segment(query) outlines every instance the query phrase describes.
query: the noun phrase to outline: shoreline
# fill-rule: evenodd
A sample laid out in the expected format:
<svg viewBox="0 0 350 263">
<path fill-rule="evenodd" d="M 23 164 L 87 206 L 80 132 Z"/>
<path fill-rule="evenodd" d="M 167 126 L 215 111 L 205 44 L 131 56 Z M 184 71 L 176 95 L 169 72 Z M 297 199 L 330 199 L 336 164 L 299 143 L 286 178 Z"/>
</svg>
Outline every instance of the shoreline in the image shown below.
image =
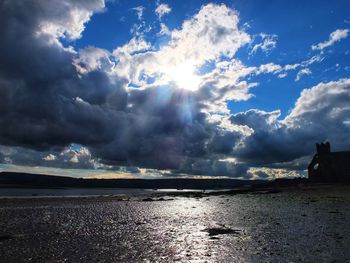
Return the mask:
<svg viewBox="0 0 350 263">
<path fill-rule="evenodd" d="M 4 188 L 0 187 L 0 200 L 5 199 L 42 199 L 49 198 L 60 199 L 75 198 L 94 199 L 98 198 L 105 199 L 126 200 L 145 197 L 154 198 L 154 199 L 168 196 L 173 197 L 178 197 L 201 198 L 213 196 L 230 196 L 242 194 L 265 194 L 288 193 L 311 191 L 323 192 L 327 190 L 342 189 L 347 189 L 350 193 L 350 184 L 313 183 L 309 183 L 292 186 L 264 187 L 254 187 L 227 189 L 205 189 L 201 190 L 195 189 L 156 189 L 122 188 L 72 188 L 68 187 L 56 188 L 10 188 L 8 187 Z M 29 190 L 33 191 L 40 190 L 53 191 L 55 190 L 71 192 L 71 194 L 57 194 L 53 193 L 49 194 L 43 194 L 37 193 L 22 195 L 2 195 L 2 190 L 9 190 L 18 191 Z M 99 193 L 91 194 L 86 192 L 91 191 L 100 191 Z M 74 194 L 75 190 L 78 192 Z"/>
</svg>

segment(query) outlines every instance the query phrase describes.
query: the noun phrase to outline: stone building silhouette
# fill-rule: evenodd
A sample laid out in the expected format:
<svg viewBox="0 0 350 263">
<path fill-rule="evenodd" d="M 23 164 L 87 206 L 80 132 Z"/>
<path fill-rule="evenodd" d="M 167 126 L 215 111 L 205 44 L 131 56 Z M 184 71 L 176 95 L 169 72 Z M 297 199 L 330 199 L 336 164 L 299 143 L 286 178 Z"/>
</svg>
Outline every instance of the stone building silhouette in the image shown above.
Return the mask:
<svg viewBox="0 0 350 263">
<path fill-rule="evenodd" d="M 308 176 L 310 180 L 317 182 L 350 182 L 350 151 L 335 152 L 331 152 L 330 143 L 326 142 L 327 143 L 316 144 L 317 153 L 316 153 L 308 166 Z"/>
</svg>

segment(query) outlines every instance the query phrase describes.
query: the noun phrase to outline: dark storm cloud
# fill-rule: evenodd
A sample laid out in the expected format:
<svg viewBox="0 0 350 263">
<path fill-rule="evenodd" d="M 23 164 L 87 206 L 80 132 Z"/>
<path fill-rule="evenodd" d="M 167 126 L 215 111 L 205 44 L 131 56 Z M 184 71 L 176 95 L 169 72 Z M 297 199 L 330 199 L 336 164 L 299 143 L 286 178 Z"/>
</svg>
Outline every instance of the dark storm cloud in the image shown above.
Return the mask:
<svg viewBox="0 0 350 263">
<path fill-rule="evenodd" d="M 34 150 L 26 148 L 20 147 L 16 147 L 0 146 L 0 155 L 3 155 L 6 160 L 4 158 L 3 162 L 9 164 L 14 164 L 28 166 L 40 166 L 61 167 L 63 162 L 66 168 L 93 168 L 93 161 L 90 154 L 84 150 L 79 151 L 75 151 L 71 149 L 67 148 L 62 153 L 58 154 L 52 154 L 48 151 L 44 151 L 38 152 Z"/>
<path fill-rule="evenodd" d="M 273 162 L 278 162 L 287 161 L 300 156 L 300 152 L 294 136 L 291 134 L 291 130 L 278 120 L 279 112 L 266 112 L 258 110 L 249 110 L 249 111 L 236 114 L 231 117 L 231 122 L 240 125 L 245 125 L 253 129 L 253 134 L 244 138 L 242 146 L 236 149 L 235 153 L 240 159 L 250 163 L 263 164 L 267 164 Z M 297 151 L 294 147 L 298 147 Z"/>
<path fill-rule="evenodd" d="M 73 53 L 63 49 L 52 35 L 44 33 L 37 35 L 41 22 L 46 19 L 69 19 L 69 11 L 67 17 L 55 17 L 57 8 L 62 8 L 57 1 L 53 7 L 52 2 L 20 1 L 8 1 L 1 4 L 1 19 L 0 32 L 3 37 L 0 42 L 0 82 L 1 86 L 0 91 L 0 140 L 1 144 L 27 147 L 43 151 L 50 150 L 60 150 L 56 146 L 63 147 L 73 142 L 88 146 L 104 163 L 133 163 L 159 167 L 158 162 L 164 167 L 176 166 L 178 160 L 174 158 L 181 155 L 181 138 L 175 135 L 182 127 L 180 123 L 176 121 L 172 122 L 173 115 L 165 105 L 159 109 L 152 109 L 155 104 L 150 104 L 149 109 L 142 109 L 138 112 L 126 112 L 127 96 L 125 89 L 126 80 L 120 79 L 110 79 L 106 72 L 99 69 L 95 69 L 84 74 L 78 74 L 73 64 L 75 57 Z M 45 154 L 38 154 L 37 159 L 29 158 L 34 152 L 27 154 L 22 151 L 14 161 L 23 164 L 30 163 L 40 165 Z M 51 166 L 59 162 L 59 158 L 50 162 Z M 81 7 L 85 1 L 80 2 L 74 2 Z M 165 109 L 169 111 L 159 115 L 160 111 Z M 145 101 L 152 103 L 146 96 Z M 157 151 L 160 156 L 154 156 Z M 132 100 L 131 103 L 140 103 Z M 61 2 L 64 7 L 66 2 Z M 166 118 L 166 122 L 161 121 Z M 86 168 L 90 167 L 89 163 Z"/>
<path fill-rule="evenodd" d="M 314 152 L 315 142 L 331 141 L 332 145 L 335 150 L 344 150 L 350 148 L 350 126 L 348 121 L 350 114 L 350 81 L 346 79 L 336 82 L 322 83 L 310 89 L 305 89 L 301 94 L 295 106 L 289 115 L 283 120 L 278 120 L 279 111 L 265 112 L 257 110 L 251 110 L 233 115 L 231 118 L 232 123 L 240 125 L 246 125 L 252 128 L 254 132 L 251 136 L 247 136 L 243 141 L 243 146 L 237 148 L 234 154 L 244 161 L 249 163 L 269 166 L 273 166 L 280 162 L 286 167 L 294 167 L 298 162 L 292 162 L 294 160 Z"/>
<path fill-rule="evenodd" d="M 250 175 L 247 172 L 249 168 L 248 164 L 242 163 L 236 163 L 231 160 L 229 160 L 210 158 L 212 159 L 187 159 L 182 165 L 178 171 L 183 173 L 195 175 L 221 176 L 234 177 L 238 177 L 246 179 L 250 179 Z"/>
<path fill-rule="evenodd" d="M 97 155 L 102 157 L 102 159 L 111 163 L 126 163 L 130 165 L 139 165 L 150 168 L 167 169 L 176 169 L 186 156 L 206 155 L 205 144 L 206 140 L 211 136 L 211 130 L 214 128 L 207 124 L 204 114 L 199 112 L 195 103 L 190 101 L 191 95 L 179 89 L 168 89 L 165 96 L 163 88 L 152 88 L 144 90 L 137 90 L 130 92 L 128 100 L 128 122 L 123 128 L 123 132 L 108 144 L 93 150 Z"/>
<path fill-rule="evenodd" d="M 110 141 L 115 135 L 113 130 L 117 128 L 118 124 L 123 122 L 124 116 L 114 110 L 109 109 L 108 105 L 113 104 L 113 109 L 124 110 L 126 105 L 126 94 L 122 80 L 113 84 L 105 72 L 96 70 L 83 75 L 78 75 L 72 63 L 75 54 L 64 49 L 52 34 L 40 31 L 45 25 L 42 21 L 65 21 L 67 27 L 65 33 L 70 32 L 70 26 L 74 27 L 74 15 L 70 12 L 76 8 L 88 13 L 100 7 L 95 1 L 75 1 L 71 3 L 67 1 L 55 1 L 51 2 L 41 1 L 2 1 L 0 8 L 1 19 L 0 28 L 1 39 L 0 44 L 0 101 L 0 142 L 4 144 L 24 146 L 36 149 L 45 149 L 55 146 L 63 146 L 73 142 L 92 145 Z"/>
</svg>

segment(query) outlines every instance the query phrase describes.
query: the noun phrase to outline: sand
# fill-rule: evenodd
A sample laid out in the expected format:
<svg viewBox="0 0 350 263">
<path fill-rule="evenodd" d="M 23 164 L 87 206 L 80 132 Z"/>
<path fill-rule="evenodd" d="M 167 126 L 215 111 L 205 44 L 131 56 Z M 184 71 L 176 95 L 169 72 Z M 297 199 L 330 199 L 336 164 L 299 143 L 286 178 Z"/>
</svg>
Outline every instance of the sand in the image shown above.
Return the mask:
<svg viewBox="0 0 350 263">
<path fill-rule="evenodd" d="M 350 186 L 319 186 L 288 189 L 281 192 L 253 193 L 244 194 L 192 197 L 162 193 L 162 196 L 51 198 L 42 198 L 0 199 L 0 262 L 181 262 L 350 262 Z"/>
</svg>

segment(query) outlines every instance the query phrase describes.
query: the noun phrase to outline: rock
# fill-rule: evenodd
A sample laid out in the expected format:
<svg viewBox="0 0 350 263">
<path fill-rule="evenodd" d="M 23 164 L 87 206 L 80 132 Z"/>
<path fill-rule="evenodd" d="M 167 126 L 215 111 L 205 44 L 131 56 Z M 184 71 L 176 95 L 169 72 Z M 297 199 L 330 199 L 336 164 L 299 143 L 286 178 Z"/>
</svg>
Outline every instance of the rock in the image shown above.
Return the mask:
<svg viewBox="0 0 350 263">
<path fill-rule="evenodd" d="M 147 197 L 149 198 L 145 198 L 141 200 L 144 202 L 155 201 L 154 199 Z"/>
<path fill-rule="evenodd" d="M 202 230 L 208 232 L 209 236 L 214 236 L 226 234 L 236 235 L 240 235 L 240 233 L 241 231 L 237 229 L 233 229 L 225 227 L 212 227 L 214 228 L 209 228 Z"/>
</svg>

